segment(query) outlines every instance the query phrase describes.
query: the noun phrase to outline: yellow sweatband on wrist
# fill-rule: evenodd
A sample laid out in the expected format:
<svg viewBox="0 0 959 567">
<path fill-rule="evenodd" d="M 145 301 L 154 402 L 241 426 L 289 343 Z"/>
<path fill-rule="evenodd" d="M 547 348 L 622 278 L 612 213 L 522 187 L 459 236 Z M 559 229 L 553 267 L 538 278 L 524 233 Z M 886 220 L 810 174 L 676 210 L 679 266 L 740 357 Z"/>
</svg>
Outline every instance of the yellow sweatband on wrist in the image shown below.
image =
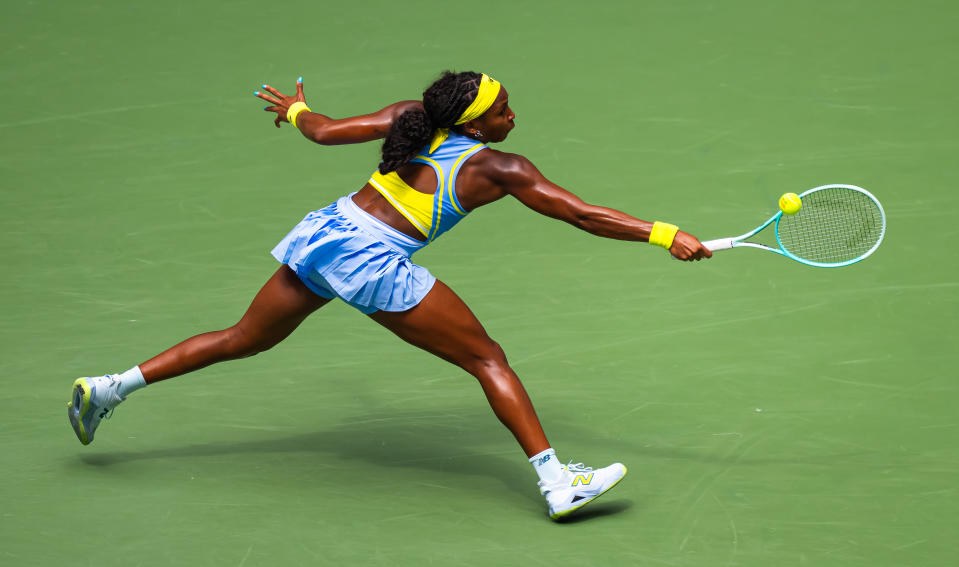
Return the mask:
<svg viewBox="0 0 959 567">
<path fill-rule="evenodd" d="M 656 221 L 653 225 L 648 242 L 651 244 L 663 247 L 665 249 L 669 250 L 676 234 L 679 230 L 677 226 L 667 223 Z"/>
<path fill-rule="evenodd" d="M 299 113 L 306 111 L 306 112 L 310 112 L 310 110 L 307 106 L 305 102 L 298 101 L 292 104 L 289 108 L 287 114 L 287 120 L 293 127 L 297 127 L 296 123 L 296 119 Z"/>
</svg>

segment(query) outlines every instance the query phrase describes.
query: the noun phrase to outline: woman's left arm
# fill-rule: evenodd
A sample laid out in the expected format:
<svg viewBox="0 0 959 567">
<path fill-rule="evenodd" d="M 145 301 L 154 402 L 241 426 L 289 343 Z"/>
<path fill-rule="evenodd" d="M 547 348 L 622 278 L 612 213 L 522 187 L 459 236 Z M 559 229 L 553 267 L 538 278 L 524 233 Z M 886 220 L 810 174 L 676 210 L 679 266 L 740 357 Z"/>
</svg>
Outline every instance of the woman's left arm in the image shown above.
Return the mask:
<svg viewBox="0 0 959 567">
<path fill-rule="evenodd" d="M 422 107 L 421 101 L 401 101 L 369 114 L 339 119 L 334 119 L 322 114 L 310 111 L 301 111 L 296 118 L 296 126 L 305 137 L 319 144 L 328 145 L 355 144 L 385 138 L 393 122 L 404 112 Z M 269 85 L 262 86 L 269 94 L 257 91 L 254 95 L 273 105 L 263 109 L 276 114 L 274 122 L 278 129 L 282 122 L 288 122 L 287 112 L 292 104 L 305 101 L 302 79 L 296 83 L 296 94 L 292 96 L 285 95 Z"/>
</svg>

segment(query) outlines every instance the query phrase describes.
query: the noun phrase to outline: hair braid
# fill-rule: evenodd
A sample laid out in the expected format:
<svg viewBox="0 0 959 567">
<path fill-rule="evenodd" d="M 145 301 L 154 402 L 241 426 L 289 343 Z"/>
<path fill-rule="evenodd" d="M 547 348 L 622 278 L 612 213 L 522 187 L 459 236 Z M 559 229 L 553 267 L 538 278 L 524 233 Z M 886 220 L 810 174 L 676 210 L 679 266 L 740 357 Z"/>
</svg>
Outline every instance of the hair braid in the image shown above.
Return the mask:
<svg viewBox="0 0 959 567">
<path fill-rule="evenodd" d="M 379 166 L 379 171 L 384 174 L 394 171 L 409 162 L 423 146 L 429 143 L 438 128 L 450 128 L 477 96 L 482 75 L 474 72 L 454 73 L 446 70 L 423 94 L 423 110 L 412 110 L 402 113 L 391 126 L 382 146 L 382 161 Z"/>
</svg>

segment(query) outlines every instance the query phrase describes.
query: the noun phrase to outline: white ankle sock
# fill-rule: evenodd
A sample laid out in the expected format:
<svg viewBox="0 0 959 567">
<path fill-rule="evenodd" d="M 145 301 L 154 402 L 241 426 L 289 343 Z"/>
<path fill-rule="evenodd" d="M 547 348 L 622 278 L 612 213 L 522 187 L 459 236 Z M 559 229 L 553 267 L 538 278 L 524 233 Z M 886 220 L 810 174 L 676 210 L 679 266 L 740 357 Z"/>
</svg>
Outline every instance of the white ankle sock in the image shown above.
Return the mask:
<svg viewBox="0 0 959 567">
<path fill-rule="evenodd" d="M 549 448 L 529 458 L 529 461 L 533 466 L 541 481 L 548 483 L 556 482 L 562 478 L 563 470 L 553 448 Z"/>
<path fill-rule="evenodd" d="M 120 384 L 118 388 L 118 393 L 122 398 L 126 398 L 131 393 L 147 385 L 141 372 L 138 365 L 119 375 L 118 377 Z"/>
</svg>

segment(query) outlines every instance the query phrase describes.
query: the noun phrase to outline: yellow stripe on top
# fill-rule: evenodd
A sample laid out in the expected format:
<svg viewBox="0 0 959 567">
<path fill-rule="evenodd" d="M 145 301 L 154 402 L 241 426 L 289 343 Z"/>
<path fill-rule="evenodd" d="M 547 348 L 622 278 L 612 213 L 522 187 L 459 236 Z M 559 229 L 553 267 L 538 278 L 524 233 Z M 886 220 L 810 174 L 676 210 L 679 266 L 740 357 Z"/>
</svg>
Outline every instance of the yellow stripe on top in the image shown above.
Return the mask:
<svg viewBox="0 0 959 567">
<path fill-rule="evenodd" d="M 420 192 L 407 185 L 395 171 L 385 174 L 375 171 L 369 180 L 370 184 L 392 204 L 423 236 L 428 238 L 432 224 L 434 195 Z M 442 193 L 444 185 L 443 175 L 438 171 L 439 185 L 437 191 Z"/>
</svg>

